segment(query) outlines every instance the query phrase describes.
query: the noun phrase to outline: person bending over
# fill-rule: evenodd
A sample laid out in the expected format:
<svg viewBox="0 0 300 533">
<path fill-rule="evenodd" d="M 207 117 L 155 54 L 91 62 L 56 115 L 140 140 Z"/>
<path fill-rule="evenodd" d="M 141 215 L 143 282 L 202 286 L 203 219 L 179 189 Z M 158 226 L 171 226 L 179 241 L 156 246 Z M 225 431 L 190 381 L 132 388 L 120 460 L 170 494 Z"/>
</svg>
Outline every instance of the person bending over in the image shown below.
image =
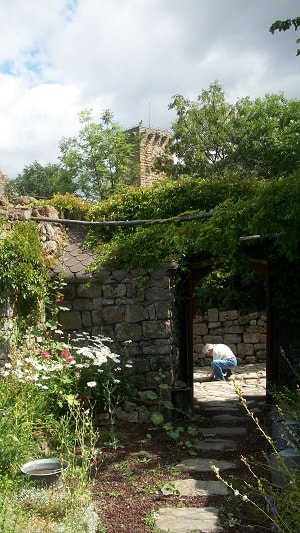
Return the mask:
<svg viewBox="0 0 300 533">
<path fill-rule="evenodd" d="M 209 356 L 213 358 L 211 365 L 213 367 L 213 371 L 210 377 L 217 381 L 223 381 L 231 376 L 232 372 L 231 369 L 237 366 L 237 361 L 236 357 L 232 351 L 227 345 L 223 344 L 205 344 L 203 351 L 204 355 Z"/>
</svg>

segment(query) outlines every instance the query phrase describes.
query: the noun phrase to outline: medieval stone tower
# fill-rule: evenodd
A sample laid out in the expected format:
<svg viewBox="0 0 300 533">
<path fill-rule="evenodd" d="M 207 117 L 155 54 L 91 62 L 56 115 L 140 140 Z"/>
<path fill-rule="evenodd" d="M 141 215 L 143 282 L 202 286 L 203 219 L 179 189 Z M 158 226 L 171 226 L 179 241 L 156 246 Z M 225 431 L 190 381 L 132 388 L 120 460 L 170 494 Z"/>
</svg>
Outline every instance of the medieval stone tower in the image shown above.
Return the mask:
<svg viewBox="0 0 300 533">
<path fill-rule="evenodd" d="M 139 150 L 136 156 L 136 159 L 140 168 L 140 180 L 139 185 L 146 187 L 150 186 L 154 183 L 166 177 L 163 172 L 156 169 L 156 164 L 157 158 L 167 154 L 167 149 L 171 141 L 172 137 L 171 133 L 166 130 L 163 130 L 146 127 L 141 120 L 138 126 L 125 130 L 131 136 L 139 134 L 141 138 L 141 142 Z"/>
<path fill-rule="evenodd" d="M 4 192 L 5 185 L 7 185 L 9 181 L 9 179 L 0 169 L 0 196 L 2 196 Z"/>
</svg>

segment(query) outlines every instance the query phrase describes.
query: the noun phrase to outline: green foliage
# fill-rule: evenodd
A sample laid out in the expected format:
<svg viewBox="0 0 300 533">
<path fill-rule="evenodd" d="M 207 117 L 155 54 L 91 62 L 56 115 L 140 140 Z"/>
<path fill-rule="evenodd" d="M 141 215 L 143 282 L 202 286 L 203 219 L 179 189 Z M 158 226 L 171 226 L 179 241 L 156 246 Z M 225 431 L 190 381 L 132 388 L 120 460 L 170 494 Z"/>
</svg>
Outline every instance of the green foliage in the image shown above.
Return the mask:
<svg viewBox="0 0 300 533">
<path fill-rule="evenodd" d="M 63 194 L 69 192 L 74 192 L 74 186 L 66 174 L 63 176 L 62 168 L 57 164 L 48 163 L 45 167 L 36 161 L 35 161 L 29 165 L 25 166 L 22 173 L 18 175 L 15 179 L 10 181 L 5 190 L 6 194 L 10 198 L 17 195 L 27 195 L 35 197 L 50 197 L 54 194 L 59 192 Z"/>
<path fill-rule="evenodd" d="M 203 90 L 196 101 L 191 101 L 177 94 L 169 107 L 177 112 L 177 120 L 173 123 L 174 137 L 171 149 L 176 158 L 171 175 L 176 177 L 185 173 L 195 177 L 211 176 L 218 181 L 220 170 L 244 169 L 250 175 L 272 179 L 278 176 L 285 176 L 299 168 L 300 156 L 300 143 L 298 134 L 300 115 L 300 100 L 287 100 L 282 94 L 268 94 L 263 98 L 258 98 L 252 101 L 249 97 L 240 99 L 233 105 L 226 102 L 224 93 L 219 83 L 215 82 L 210 85 L 208 90 Z"/>
<path fill-rule="evenodd" d="M 39 306 L 46 296 L 48 288 L 49 279 L 49 273 L 40 243 L 39 229 L 35 222 L 29 221 L 27 222 L 15 222 L 12 228 L 7 222 L 2 222 L 2 238 L 0 241 L 0 301 L 5 302 L 8 296 L 21 314 L 29 315 L 39 310 Z"/>
<path fill-rule="evenodd" d="M 134 155 L 139 143 L 138 137 L 131 139 L 113 119 L 113 114 L 108 110 L 103 112 L 98 123 L 93 121 L 92 109 L 83 109 L 80 114 L 79 118 L 82 128 L 77 137 L 67 138 L 62 139 L 59 146 L 61 154 L 59 159 L 64 173 L 71 176 L 76 192 L 93 202 L 106 198 L 122 184 L 135 183 L 138 175 L 137 165 L 134 161 Z"/>
<path fill-rule="evenodd" d="M 161 223 L 121 228 L 117 226 L 106 228 L 91 229 L 88 242 L 98 250 L 98 268 L 108 265 L 123 268 L 130 266 L 148 270 L 173 259 L 184 265 L 186 260 L 198 254 L 208 254 L 231 262 L 236 255 L 242 256 L 240 237 L 246 235 L 261 235 L 262 240 L 269 243 L 268 247 L 291 259 L 297 257 L 300 220 L 297 200 L 300 196 L 299 172 L 285 178 L 278 178 L 271 181 L 248 179 L 237 174 L 220 176 L 218 182 L 209 180 L 186 178 L 173 182 L 168 182 L 143 191 L 135 190 L 121 196 L 117 196 L 92 208 L 91 215 L 93 219 L 159 219 Z M 183 214 L 199 213 L 208 210 L 216 210 L 215 216 L 196 221 L 177 222 L 177 217 Z"/>
<path fill-rule="evenodd" d="M 294 28 L 296 30 L 299 28 L 300 24 L 300 17 L 294 17 L 296 18 L 291 18 L 284 20 L 278 20 L 273 23 L 269 29 L 269 31 L 273 34 L 277 31 L 281 32 L 282 31 L 286 31 L 290 29 L 290 28 Z M 296 55 L 300 55 L 300 49 L 298 49 Z M 296 43 L 300 43 L 300 41 L 299 37 L 296 41 Z"/>
<path fill-rule="evenodd" d="M 32 383 L 23 385 L 17 377 L 13 376 L 12 379 L 5 380 L 1 377 L 0 386 L 0 476 L 6 474 L 14 475 L 23 461 L 38 452 L 39 442 L 46 419 L 43 420 L 42 412 L 45 407 L 45 403 L 41 394 Z M 34 397 L 32 405 L 29 404 Z"/>
<path fill-rule="evenodd" d="M 89 211 L 91 207 L 89 203 L 84 200 L 76 195 L 70 194 L 55 194 L 51 200 L 47 202 L 47 205 L 51 204 L 54 207 L 66 218 L 74 219 L 79 220 L 89 220 Z"/>
<path fill-rule="evenodd" d="M 213 209 L 219 206 L 227 211 L 228 197 L 235 201 L 253 194 L 258 183 L 238 173 L 234 173 L 230 176 L 225 173 L 216 183 L 208 179 L 195 180 L 187 177 L 174 182 L 166 182 L 155 185 L 149 189 L 135 189 L 122 195 L 113 196 L 107 201 L 97 205 L 91 209 L 91 219 L 120 220 L 157 219 L 162 220 L 160 224 L 146 224 L 142 226 L 126 227 L 93 228 L 90 232 L 88 240 L 91 245 L 98 250 L 99 258 L 98 266 L 112 263 L 122 268 L 130 266 L 146 269 L 150 269 L 170 260 L 178 260 L 183 262 L 189 257 L 207 248 L 211 251 L 212 244 L 216 238 L 215 231 L 207 233 L 208 218 L 204 221 L 194 221 L 177 224 L 178 216 L 202 212 Z M 224 246 L 228 252 L 234 245 L 234 240 L 228 249 L 228 241 Z M 237 234 L 239 227 L 234 228 L 231 223 L 231 230 Z M 163 223 L 165 219 L 174 219 L 167 223 Z M 200 241 L 204 238 L 203 246 Z M 209 240 L 208 245 L 204 242 Z"/>
<path fill-rule="evenodd" d="M 233 309 L 237 309 L 243 313 L 248 313 L 265 309 L 266 302 L 265 297 L 265 284 L 263 280 L 257 276 L 257 274 L 249 270 L 247 265 L 242 264 L 231 265 L 220 265 L 215 267 L 213 271 L 206 276 L 196 288 L 194 295 L 197 307 L 197 312 L 201 314 L 205 314 L 209 308 L 218 308 L 223 311 Z"/>
<path fill-rule="evenodd" d="M 46 399 L 45 390 L 36 386 L 35 382 L 22 379 L 21 374 L 23 368 L 19 366 L 19 373 L 2 374 L 0 380 L 0 528 L 3 533 L 30 531 L 61 531 L 79 533 L 88 530 L 92 523 L 97 527 L 98 517 L 93 510 L 92 499 L 89 489 L 91 467 L 95 468 L 98 462 L 102 461 L 100 452 L 96 445 L 99 439 L 92 425 L 91 413 L 81 408 L 80 404 L 72 407 L 67 415 L 60 419 L 56 420 Z M 66 488 L 58 492 L 49 488 L 42 488 L 24 476 L 20 477 L 20 467 L 28 461 L 48 456 L 66 458 L 70 464 L 69 474 L 71 482 L 63 477 L 63 482 Z M 81 451 L 80 462 L 75 452 L 79 445 Z M 76 488 L 73 482 L 76 478 Z"/>
<path fill-rule="evenodd" d="M 157 391 L 149 391 L 147 398 L 157 403 L 157 410 L 152 413 L 151 418 L 151 422 L 156 426 L 162 426 L 169 436 L 171 438 L 175 441 L 177 445 L 187 450 L 189 455 L 197 455 L 197 451 L 195 445 L 195 439 L 198 435 L 198 430 L 196 426 L 190 425 L 186 428 L 174 425 L 171 421 L 166 421 L 166 414 L 174 410 L 175 409 L 173 403 L 168 398 L 168 394 L 170 391 L 170 386 L 165 381 L 165 375 L 161 368 L 154 378 L 157 384 Z"/>
<path fill-rule="evenodd" d="M 176 110 L 177 120 L 171 125 L 174 133 L 174 140 L 171 146 L 172 151 L 178 160 L 174 166 L 173 172 L 177 175 L 188 174 L 195 177 L 211 175 L 214 170 L 214 165 L 218 165 L 226 157 L 230 148 L 231 136 L 231 116 L 234 112 L 234 106 L 226 102 L 224 94 L 220 85 L 217 81 L 210 85 L 208 90 L 204 90 L 198 97 L 196 103 L 180 95 L 176 95 L 168 108 Z"/>
<path fill-rule="evenodd" d="M 92 337 L 88 334 L 82 333 L 66 342 L 58 329 L 55 329 L 51 320 L 39 328 L 28 327 L 24 333 L 17 327 L 10 332 L 9 345 L 9 360 L 0 372 L 4 377 L 15 376 L 27 383 L 34 383 L 38 390 L 43 390 L 45 399 L 53 414 L 60 415 L 79 403 L 86 408 L 99 404 L 102 411 L 113 413 L 116 407 L 126 396 L 130 384 L 131 364 L 125 357 L 121 360 L 119 355 L 111 351 L 108 345 L 109 339 L 105 345 L 102 337 Z"/>
</svg>

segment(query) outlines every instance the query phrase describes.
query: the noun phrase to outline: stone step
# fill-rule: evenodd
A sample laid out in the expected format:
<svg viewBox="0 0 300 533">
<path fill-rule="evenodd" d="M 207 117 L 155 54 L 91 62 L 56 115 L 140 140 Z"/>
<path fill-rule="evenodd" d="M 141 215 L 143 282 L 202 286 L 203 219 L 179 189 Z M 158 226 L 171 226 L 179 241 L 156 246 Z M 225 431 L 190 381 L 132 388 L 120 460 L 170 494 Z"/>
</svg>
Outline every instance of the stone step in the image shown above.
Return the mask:
<svg viewBox="0 0 300 533">
<path fill-rule="evenodd" d="M 208 496 L 217 495 L 224 496 L 228 494 L 228 490 L 225 484 L 218 480 L 214 481 L 200 480 L 190 479 L 182 479 L 171 482 L 166 483 L 161 489 L 164 495 L 169 495 L 176 494 L 179 496 L 191 497 L 196 496 Z"/>
<path fill-rule="evenodd" d="M 196 449 L 201 450 L 221 451 L 222 452 L 233 452 L 237 450 L 237 445 L 234 441 L 230 440 L 222 439 L 214 439 L 210 438 L 212 439 L 206 439 L 203 441 L 196 441 L 194 444 Z"/>
<path fill-rule="evenodd" d="M 243 435 L 247 433 L 247 428 L 245 427 L 233 427 L 219 426 L 221 427 L 206 428 L 208 427 L 200 428 L 199 429 L 199 433 L 200 433 L 205 436 L 209 437 L 213 437 L 219 435 L 229 436 L 234 436 Z"/>
<path fill-rule="evenodd" d="M 204 414 L 211 415 L 211 412 L 222 412 L 227 411 L 225 412 L 242 413 L 246 411 L 244 410 L 242 411 L 240 406 L 236 405 L 232 406 L 224 405 L 224 401 L 223 403 L 215 402 L 215 406 L 210 405 L 214 402 L 209 402 L 209 406 L 202 409 L 202 412 L 204 412 Z"/>
<path fill-rule="evenodd" d="M 224 460 L 215 459 L 207 458 L 188 458 L 190 459 L 185 459 L 176 465 L 176 469 L 187 472 L 212 472 L 211 466 L 214 465 L 220 470 L 225 470 L 229 469 L 236 468 L 236 464 L 232 462 Z"/>
<path fill-rule="evenodd" d="M 212 416 L 212 419 L 216 421 L 232 423 L 238 422 L 241 423 L 247 423 L 249 419 L 245 416 L 237 416 L 225 413 L 221 415 L 219 415 L 221 414 Z"/>
<path fill-rule="evenodd" d="M 195 507 L 185 508 L 172 508 L 160 508 L 157 513 L 156 524 L 157 529 L 162 532 L 175 533 L 213 533 L 222 532 L 223 528 L 218 525 L 218 510 L 213 507 L 199 508 Z"/>
</svg>

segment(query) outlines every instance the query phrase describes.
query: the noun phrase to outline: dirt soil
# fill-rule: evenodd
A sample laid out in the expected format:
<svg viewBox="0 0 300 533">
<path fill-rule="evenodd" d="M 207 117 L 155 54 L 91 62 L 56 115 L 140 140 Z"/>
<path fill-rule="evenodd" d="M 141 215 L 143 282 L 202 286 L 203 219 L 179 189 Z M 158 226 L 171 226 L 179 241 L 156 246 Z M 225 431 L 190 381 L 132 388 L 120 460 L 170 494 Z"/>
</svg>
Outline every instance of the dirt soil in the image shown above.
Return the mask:
<svg viewBox="0 0 300 533">
<path fill-rule="evenodd" d="M 164 429 L 143 424 L 131 424 L 122 422 L 116 427 L 119 441 L 116 449 L 104 448 L 103 459 L 97 470 L 92 491 L 97 511 L 105 529 L 99 529 L 99 532 L 114 533 L 151 533 L 155 532 L 153 515 L 160 507 L 199 507 L 214 506 L 219 509 L 220 523 L 225 531 L 236 533 L 264 531 L 270 531 L 270 525 L 265 524 L 262 517 L 250 503 L 244 502 L 230 491 L 228 496 L 211 496 L 181 497 L 172 488 L 175 480 L 189 478 L 217 480 L 213 472 L 203 473 L 197 475 L 179 472 L 175 467 L 183 459 L 189 458 L 188 452 L 175 442 Z M 269 477 L 265 464 L 264 453 L 266 442 L 250 418 L 248 418 L 247 435 L 234 437 L 238 451 L 222 453 L 213 451 L 201 452 L 197 456 L 234 461 L 239 467 L 222 473 L 224 478 L 249 496 L 256 498 L 255 493 L 251 494 L 251 487 L 245 490 L 244 482 L 255 483 L 252 475 L 241 461 L 241 456 L 253 459 L 260 476 Z M 189 421 L 185 418 L 173 420 L 174 426 L 202 425 L 206 427 L 209 422 L 213 428 L 214 421 L 205 420 Z M 167 483 L 171 493 L 167 496 L 162 493 L 162 486 Z"/>
</svg>

